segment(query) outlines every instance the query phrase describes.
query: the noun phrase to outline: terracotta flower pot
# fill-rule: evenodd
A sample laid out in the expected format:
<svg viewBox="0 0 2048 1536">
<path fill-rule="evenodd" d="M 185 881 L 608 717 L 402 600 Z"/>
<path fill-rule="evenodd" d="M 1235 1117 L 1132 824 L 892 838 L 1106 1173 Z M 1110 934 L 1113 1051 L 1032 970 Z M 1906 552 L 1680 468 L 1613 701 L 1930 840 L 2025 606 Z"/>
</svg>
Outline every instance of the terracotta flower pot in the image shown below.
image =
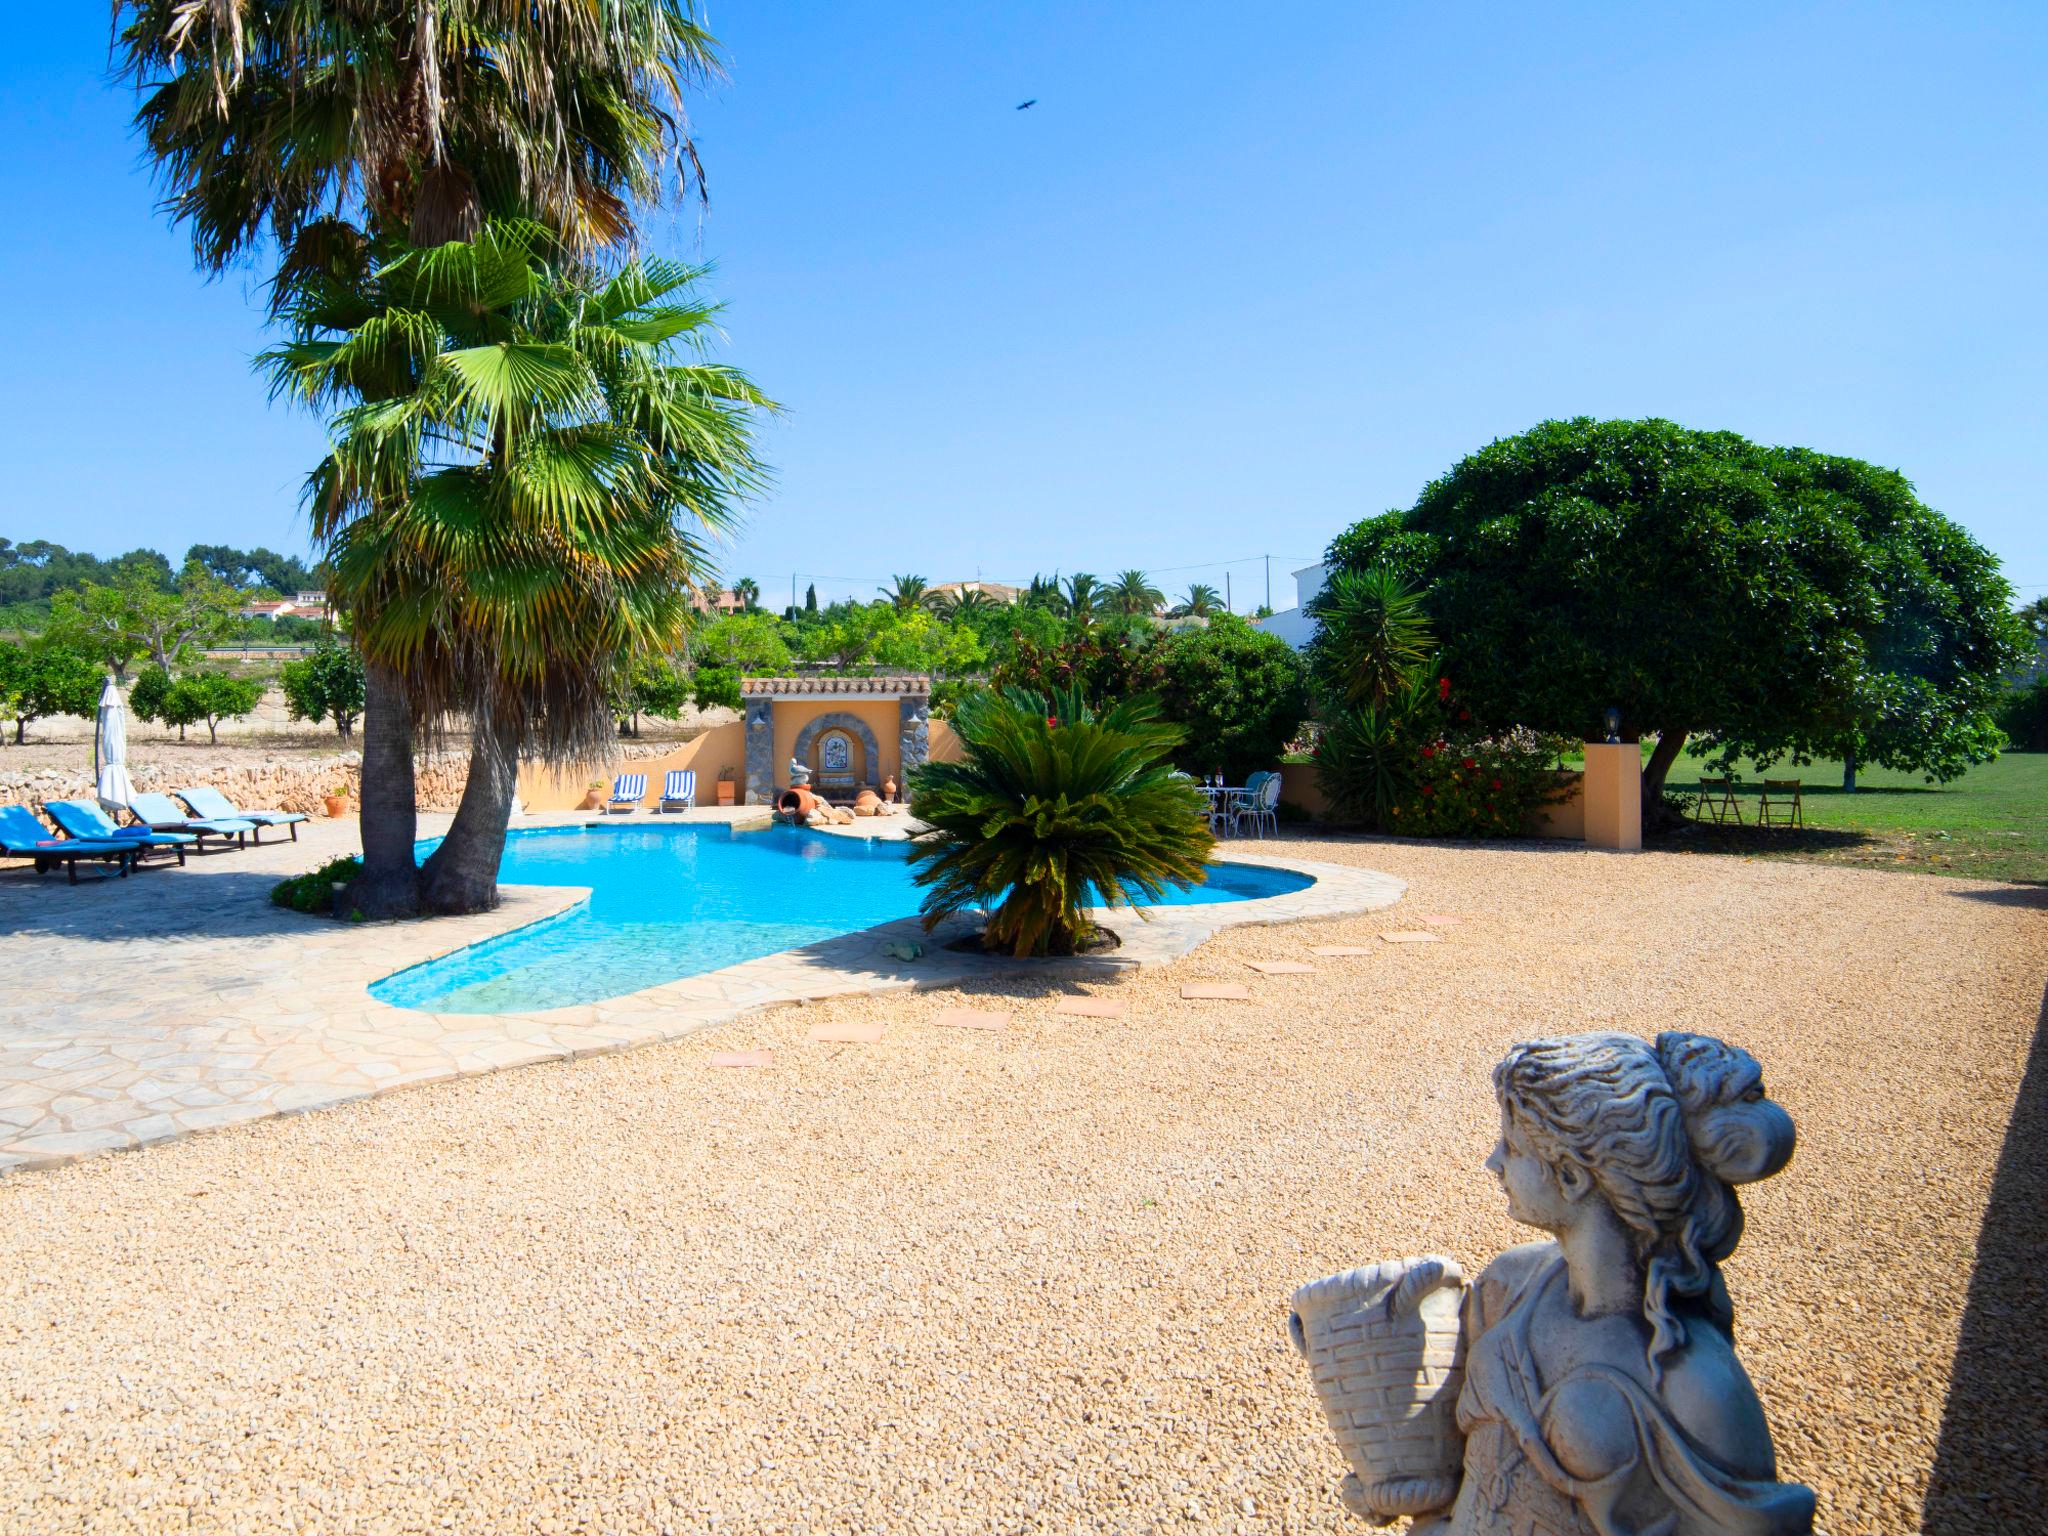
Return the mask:
<svg viewBox="0 0 2048 1536">
<path fill-rule="evenodd" d="M 574 808 L 580 811 L 588 811 L 601 809 L 603 804 L 603 790 L 596 788 L 591 788 L 586 793 L 585 798 Z"/>
<path fill-rule="evenodd" d="M 324 796 L 324 806 L 326 815 L 330 818 L 337 818 L 346 814 L 348 806 L 348 800 L 345 795 L 330 795 Z"/>
<path fill-rule="evenodd" d="M 718 805 L 727 806 L 735 804 L 736 792 L 736 784 L 730 780 L 721 780 L 716 783 L 716 797 Z"/>
</svg>

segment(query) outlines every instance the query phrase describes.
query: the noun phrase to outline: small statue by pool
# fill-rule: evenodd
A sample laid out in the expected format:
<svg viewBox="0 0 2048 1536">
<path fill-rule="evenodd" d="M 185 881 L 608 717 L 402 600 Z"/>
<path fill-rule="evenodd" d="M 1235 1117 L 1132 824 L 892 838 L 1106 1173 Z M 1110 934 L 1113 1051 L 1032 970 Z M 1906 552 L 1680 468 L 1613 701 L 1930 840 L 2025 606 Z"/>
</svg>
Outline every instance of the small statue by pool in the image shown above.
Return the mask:
<svg viewBox="0 0 2048 1536">
<path fill-rule="evenodd" d="M 1414 1536 L 1797 1536 L 1812 1532 L 1814 1493 L 1780 1481 L 1763 1407 L 1732 1346 L 1732 1308 L 1720 1271 L 1743 1230 L 1735 1186 L 1773 1176 L 1791 1159 L 1796 1136 L 1790 1116 L 1764 1095 L 1761 1068 L 1749 1054 L 1706 1036 L 1667 1032 L 1653 1045 L 1631 1036 L 1592 1033 L 1519 1044 L 1494 1071 L 1502 1133 L 1485 1166 L 1502 1182 L 1510 1216 L 1553 1237 L 1505 1251 L 1468 1287 L 1454 1261 L 1435 1257 L 1368 1266 L 1297 1291 L 1288 1331 L 1309 1362 L 1327 1417 L 1352 1469 L 1339 1490 L 1348 1509 L 1374 1520 L 1419 1516 Z"/>
</svg>

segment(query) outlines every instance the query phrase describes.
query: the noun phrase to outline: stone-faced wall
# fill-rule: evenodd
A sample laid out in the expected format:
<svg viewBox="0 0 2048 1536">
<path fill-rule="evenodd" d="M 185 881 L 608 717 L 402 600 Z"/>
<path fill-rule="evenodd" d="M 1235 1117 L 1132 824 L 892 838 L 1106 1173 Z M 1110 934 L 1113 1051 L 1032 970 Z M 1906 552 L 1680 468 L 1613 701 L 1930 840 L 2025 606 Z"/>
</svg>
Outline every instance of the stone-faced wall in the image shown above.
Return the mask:
<svg viewBox="0 0 2048 1536">
<path fill-rule="evenodd" d="M 352 815 L 360 799 L 360 754 L 346 753 L 324 759 L 203 768 L 187 763 L 166 767 L 146 760 L 129 764 L 131 779 L 138 790 L 166 792 L 195 782 L 220 789 L 233 803 L 245 808 L 293 811 L 317 817 L 324 814 L 324 797 L 338 787 L 346 790 Z M 74 770 L 0 776 L 0 803 L 35 805 L 53 799 L 94 799 L 95 787 L 90 771 Z M 452 756 L 422 760 L 416 766 L 417 804 L 424 810 L 454 810 L 466 784 L 467 758 Z"/>
<path fill-rule="evenodd" d="M 900 767 L 899 780 L 907 783 L 910 771 L 925 764 L 930 756 L 930 695 L 904 695 L 899 700 Z"/>
<path fill-rule="evenodd" d="M 745 700 L 745 778 L 747 803 L 758 805 L 772 804 L 776 779 L 775 754 L 775 727 L 772 698 L 750 697 Z"/>
</svg>

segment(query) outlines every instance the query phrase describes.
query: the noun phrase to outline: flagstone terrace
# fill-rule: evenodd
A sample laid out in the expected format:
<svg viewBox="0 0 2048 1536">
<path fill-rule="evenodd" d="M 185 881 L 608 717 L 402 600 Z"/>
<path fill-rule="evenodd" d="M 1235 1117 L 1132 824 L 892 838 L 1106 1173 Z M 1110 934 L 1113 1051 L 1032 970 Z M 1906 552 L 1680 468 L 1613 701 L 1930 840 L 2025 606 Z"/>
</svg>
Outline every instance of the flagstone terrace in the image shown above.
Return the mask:
<svg viewBox="0 0 2048 1536">
<path fill-rule="evenodd" d="M 299 843 L 280 842 L 57 892 L 25 872 L 0 881 L 0 960 L 14 984 L 0 1005 L 0 1172 L 146 1145 L 185 1134 L 479 1073 L 670 1040 L 753 1011 L 849 993 L 950 985 L 1000 969 L 1003 962 L 930 947 L 914 962 L 891 957 L 882 946 L 919 932 L 912 919 L 593 1004 L 506 1015 L 442 1014 L 385 1006 L 363 990 L 379 977 L 570 909 L 585 893 L 573 888 L 511 887 L 494 913 L 422 923 L 351 926 L 270 906 L 269 885 L 356 847 L 351 821 L 310 823 Z M 1218 908 L 1169 908 L 1147 923 L 1126 914 L 1115 920 L 1125 944 L 1111 956 L 1067 963 L 1074 975 L 1102 975 L 1184 954 L 1223 925 L 1362 913 L 1398 900 L 1403 882 L 1362 870 L 1328 867 L 1306 891 Z M 693 820 L 760 820 L 759 808 L 695 811 Z M 900 838 L 900 817 L 844 830 Z M 1231 857 L 1297 865 L 1272 851 L 1241 850 Z M 422 834 L 440 832 L 446 817 L 426 817 Z M 532 817 L 537 826 L 583 819 Z"/>
</svg>

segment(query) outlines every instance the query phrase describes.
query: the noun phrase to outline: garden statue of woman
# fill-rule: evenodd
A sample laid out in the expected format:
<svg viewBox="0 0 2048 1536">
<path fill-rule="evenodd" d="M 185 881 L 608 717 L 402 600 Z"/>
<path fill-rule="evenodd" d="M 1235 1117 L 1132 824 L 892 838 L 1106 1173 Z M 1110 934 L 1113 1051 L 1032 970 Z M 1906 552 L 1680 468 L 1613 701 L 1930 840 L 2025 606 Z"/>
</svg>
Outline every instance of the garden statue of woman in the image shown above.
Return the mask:
<svg viewBox="0 0 2048 1536">
<path fill-rule="evenodd" d="M 1420 1514 L 1416 1536 L 1792 1536 L 1811 1532 L 1815 1497 L 1805 1486 L 1778 1482 L 1772 1442 L 1759 1399 L 1732 1346 L 1732 1305 L 1718 1268 L 1736 1248 L 1743 1222 L 1734 1187 L 1776 1174 L 1791 1157 L 1796 1136 L 1790 1116 L 1764 1096 L 1759 1065 L 1748 1054 L 1709 1037 L 1669 1032 L 1652 1045 L 1633 1037 L 1598 1033 L 1523 1043 L 1494 1070 L 1502 1135 L 1486 1166 L 1502 1182 L 1511 1216 L 1552 1236 L 1502 1253 L 1452 1307 L 1460 1283 L 1451 1260 L 1412 1260 L 1360 1270 L 1302 1289 L 1292 1326 L 1356 1472 L 1345 1480 L 1345 1502 L 1362 1514 Z M 1406 1371 L 1406 1388 L 1361 1395 L 1359 1359 L 1382 1373 Z M 1392 1465 L 1386 1448 L 1406 1434 L 1405 1463 Z M 1415 1443 L 1428 1424 L 1437 1426 L 1435 1447 Z M 1441 1304 L 1433 1336 L 1427 1319 L 1431 1297 Z"/>
</svg>

